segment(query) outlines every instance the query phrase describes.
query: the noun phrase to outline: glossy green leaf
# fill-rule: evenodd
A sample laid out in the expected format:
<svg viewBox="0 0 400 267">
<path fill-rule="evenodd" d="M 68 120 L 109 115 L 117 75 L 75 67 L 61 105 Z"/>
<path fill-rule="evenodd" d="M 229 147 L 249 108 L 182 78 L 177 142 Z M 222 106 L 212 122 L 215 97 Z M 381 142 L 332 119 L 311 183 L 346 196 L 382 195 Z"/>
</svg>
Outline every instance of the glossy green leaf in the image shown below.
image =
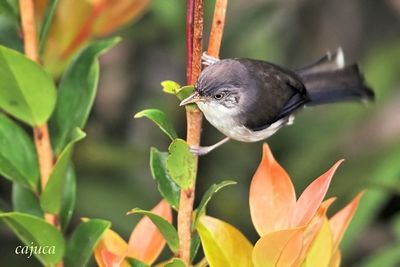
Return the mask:
<svg viewBox="0 0 400 267">
<path fill-rule="evenodd" d="M 185 267 L 184 261 L 183 263 L 180 259 L 175 259 L 177 258 L 173 259 L 172 258 L 171 262 L 168 263 L 164 266 L 167 267 Z"/>
<path fill-rule="evenodd" d="M 26 246 L 41 246 L 43 250 L 46 246 L 47 250 L 52 252 L 47 254 L 43 253 L 38 253 L 33 255 L 43 264 L 47 266 L 48 265 L 55 264 L 62 260 L 64 254 L 65 246 L 63 237 L 60 231 L 57 230 L 54 226 L 49 224 L 42 219 L 35 216 L 25 214 L 17 212 L 11 212 L 7 213 L 0 213 L 0 218 L 18 237 Z"/>
<path fill-rule="evenodd" d="M 56 101 L 56 91 L 54 83 L 52 79 L 41 67 L 41 66 L 25 57 L 24 55 L 14 50 L 1 46 L 0 47 L 0 108 L 20 120 L 32 126 L 44 124 L 48 119 L 53 111 Z"/>
<path fill-rule="evenodd" d="M 194 182 L 196 174 L 196 163 L 195 156 L 190 152 L 188 144 L 184 140 L 180 139 L 175 139 L 169 147 L 169 155 L 166 162 L 167 170 L 171 178 L 182 188 L 188 188 L 192 186 Z"/>
<path fill-rule="evenodd" d="M 128 214 L 141 214 L 147 216 L 157 227 L 163 236 L 166 241 L 172 252 L 176 253 L 178 251 L 179 247 L 179 240 L 177 232 L 173 225 L 172 225 L 166 220 L 162 217 L 155 214 L 149 211 L 144 210 L 136 208 L 131 210 Z"/>
<path fill-rule="evenodd" d="M 205 193 L 202 198 L 200 203 L 197 209 L 196 210 L 196 216 L 195 223 L 197 223 L 199 217 L 205 214 L 206 210 L 206 207 L 208 203 L 211 199 L 213 195 L 221 189 L 227 186 L 236 184 L 236 182 L 235 181 L 225 180 L 227 181 L 223 181 L 217 184 L 213 184 Z"/>
<path fill-rule="evenodd" d="M 65 178 L 65 180 L 63 192 L 63 196 L 60 213 L 59 218 L 61 229 L 65 230 L 67 227 L 69 223 L 72 216 L 75 205 L 76 199 L 76 175 L 73 167 L 70 165 L 67 171 Z"/>
<path fill-rule="evenodd" d="M 78 128 L 76 128 L 71 139 L 69 143 L 62 152 L 59 157 L 53 169 L 46 187 L 42 194 L 41 199 L 41 205 L 44 211 L 54 214 L 58 214 L 60 211 L 65 193 L 67 172 L 70 165 L 70 160 L 73 148 L 75 143 L 84 138 L 86 134 Z"/>
<path fill-rule="evenodd" d="M 150 167 L 152 176 L 156 181 L 158 185 L 158 189 L 164 199 L 166 199 L 171 206 L 177 210 L 179 205 L 180 189 L 179 187 L 169 175 L 166 168 L 166 161 L 168 153 L 164 152 L 160 152 L 160 151 L 153 147 L 152 146 L 150 153 Z"/>
<path fill-rule="evenodd" d="M 178 83 L 175 82 L 170 80 L 166 80 L 166 81 L 161 82 L 161 86 L 162 86 L 164 93 L 174 94 L 174 96 L 181 87 Z"/>
<path fill-rule="evenodd" d="M 217 267 L 221 266 L 228 267 L 234 267 L 238 266 L 245 267 L 252 267 L 252 252 L 253 248 L 251 244 L 243 234 L 237 229 L 231 225 L 218 219 L 207 216 L 201 216 L 196 228 L 200 236 L 203 249 L 210 267 Z"/>
<path fill-rule="evenodd" d="M 72 131 L 77 127 L 83 129 L 85 125 L 95 98 L 99 76 L 99 67 L 98 56 L 112 47 L 120 41 L 119 37 L 110 39 L 94 42 L 87 46 L 70 65 L 62 77 L 59 85 L 58 100 L 54 113 L 50 121 L 50 128 L 53 143 L 53 147 L 57 155 L 62 151 L 67 143 Z"/>
<path fill-rule="evenodd" d="M 24 130 L 13 121 L 4 115 L 0 113 L 0 174 L 8 179 L 32 190 L 36 191 L 39 179 L 39 173 L 36 152 L 32 139 L 27 134 Z"/>
<path fill-rule="evenodd" d="M 86 266 L 90 258 L 93 253 L 95 247 L 100 240 L 102 236 L 105 232 L 111 225 L 111 223 L 107 221 L 98 219 L 90 219 L 90 220 L 83 222 L 76 228 L 71 237 L 68 241 L 66 250 L 65 267 Z"/>
<path fill-rule="evenodd" d="M 13 183 L 12 188 L 12 198 L 13 210 L 19 212 L 28 214 L 43 218 L 43 211 L 42 211 L 40 206 L 39 197 L 34 193 L 30 190 L 22 186 L 17 183 Z"/>
<path fill-rule="evenodd" d="M 156 109 L 146 109 L 135 114 L 134 118 L 141 118 L 145 117 L 151 120 L 173 141 L 176 137 L 177 139 L 177 134 L 172 124 L 167 117 L 165 113 L 160 110 Z"/>
<path fill-rule="evenodd" d="M 130 258 L 128 258 L 126 259 L 128 263 L 129 263 L 131 267 L 150 267 L 150 265 L 147 265 L 147 264 L 140 261 L 136 259 Z"/>
</svg>

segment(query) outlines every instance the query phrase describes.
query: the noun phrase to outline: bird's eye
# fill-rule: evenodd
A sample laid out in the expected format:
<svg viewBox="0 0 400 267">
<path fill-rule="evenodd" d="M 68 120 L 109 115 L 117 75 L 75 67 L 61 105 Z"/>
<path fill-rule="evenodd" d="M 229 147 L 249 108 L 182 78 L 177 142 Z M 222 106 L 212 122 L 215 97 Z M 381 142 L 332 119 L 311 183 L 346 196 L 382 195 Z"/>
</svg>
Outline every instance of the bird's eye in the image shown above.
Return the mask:
<svg viewBox="0 0 400 267">
<path fill-rule="evenodd" d="M 223 98 L 224 96 L 224 94 L 222 93 L 218 93 L 214 95 L 214 98 L 217 100 L 219 100 Z"/>
</svg>

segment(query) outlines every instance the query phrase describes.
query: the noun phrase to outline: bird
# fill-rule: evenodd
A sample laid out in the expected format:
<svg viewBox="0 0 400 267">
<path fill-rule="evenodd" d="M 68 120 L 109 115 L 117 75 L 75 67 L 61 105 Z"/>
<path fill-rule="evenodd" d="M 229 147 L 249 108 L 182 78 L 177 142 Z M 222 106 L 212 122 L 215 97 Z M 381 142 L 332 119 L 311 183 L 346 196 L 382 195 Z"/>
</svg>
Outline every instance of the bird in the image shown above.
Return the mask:
<svg viewBox="0 0 400 267">
<path fill-rule="evenodd" d="M 357 101 L 368 102 L 374 100 L 374 92 L 366 85 L 364 77 L 356 63 L 346 65 L 343 50 L 339 47 L 335 53 L 328 52 L 321 58 L 315 62 L 298 70 L 294 70 L 262 60 L 242 58 L 217 59 L 203 53 L 203 64 L 207 66 L 200 74 L 194 86 L 194 93 L 180 102 L 181 107 L 195 102 L 209 123 L 226 136 L 223 140 L 211 146 L 200 147 L 191 147 L 192 153 L 200 156 L 208 153 L 231 139 L 243 142 L 255 142 L 267 139 L 284 126 L 292 124 L 296 113 L 304 107 L 325 104 L 349 101 Z"/>
</svg>

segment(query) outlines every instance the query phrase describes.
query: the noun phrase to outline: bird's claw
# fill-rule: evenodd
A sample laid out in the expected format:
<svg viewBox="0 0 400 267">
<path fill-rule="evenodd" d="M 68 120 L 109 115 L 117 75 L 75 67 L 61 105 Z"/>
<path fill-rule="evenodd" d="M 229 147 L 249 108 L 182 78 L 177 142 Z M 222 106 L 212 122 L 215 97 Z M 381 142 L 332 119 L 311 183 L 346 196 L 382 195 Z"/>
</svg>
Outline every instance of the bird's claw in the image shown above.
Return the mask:
<svg viewBox="0 0 400 267">
<path fill-rule="evenodd" d="M 190 151 L 193 155 L 198 156 L 202 156 L 210 152 L 210 151 L 209 147 L 194 146 L 190 146 Z"/>
<path fill-rule="evenodd" d="M 219 61 L 219 59 L 211 56 L 206 53 L 208 52 L 203 52 L 201 59 L 202 59 L 202 64 L 208 66 L 213 64 Z"/>
</svg>

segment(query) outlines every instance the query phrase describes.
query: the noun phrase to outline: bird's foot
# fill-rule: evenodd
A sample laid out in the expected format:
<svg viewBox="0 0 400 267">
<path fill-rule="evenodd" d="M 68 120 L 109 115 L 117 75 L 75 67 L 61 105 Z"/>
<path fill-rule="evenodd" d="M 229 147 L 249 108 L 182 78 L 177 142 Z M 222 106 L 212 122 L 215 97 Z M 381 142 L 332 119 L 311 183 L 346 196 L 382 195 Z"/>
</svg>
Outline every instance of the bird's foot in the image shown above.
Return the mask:
<svg viewBox="0 0 400 267">
<path fill-rule="evenodd" d="M 208 52 L 203 52 L 202 56 L 201 60 L 202 58 L 202 64 L 208 66 L 213 64 L 219 61 L 219 59 L 211 56 L 206 53 Z"/>
<path fill-rule="evenodd" d="M 230 140 L 229 137 L 227 137 L 217 143 L 213 145 L 209 146 L 201 147 L 203 146 L 190 146 L 190 152 L 195 155 L 198 156 L 202 156 L 207 154 L 216 148 L 220 146 Z"/>
<path fill-rule="evenodd" d="M 196 156 L 202 156 L 208 154 L 213 148 L 210 149 L 209 145 L 208 147 L 195 146 L 191 146 L 190 148 L 190 152 Z"/>
</svg>

